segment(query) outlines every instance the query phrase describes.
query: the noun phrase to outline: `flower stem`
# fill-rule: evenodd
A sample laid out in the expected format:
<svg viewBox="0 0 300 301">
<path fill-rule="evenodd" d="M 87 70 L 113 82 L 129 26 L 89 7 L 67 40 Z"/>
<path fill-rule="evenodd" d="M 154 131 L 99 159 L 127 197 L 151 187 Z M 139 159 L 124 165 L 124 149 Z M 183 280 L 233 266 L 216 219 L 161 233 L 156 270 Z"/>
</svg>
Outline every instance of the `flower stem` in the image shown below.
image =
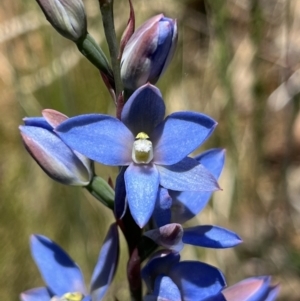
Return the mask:
<svg viewBox="0 0 300 301">
<path fill-rule="evenodd" d="M 111 209 L 112 210 L 114 210 L 114 191 L 111 187 L 103 178 L 96 176 L 95 175 L 90 183 L 90 184 L 85 187 L 92 195 L 107 207 Z"/>
<path fill-rule="evenodd" d="M 95 66 L 104 74 L 106 75 L 107 79 L 112 86 L 114 85 L 113 72 L 105 55 L 100 47 L 89 33 L 87 33 L 85 37 L 77 42 L 76 44 L 80 52 Z"/>
<path fill-rule="evenodd" d="M 117 98 L 122 91 L 123 87 L 120 74 L 120 62 L 118 58 L 119 51 L 114 24 L 113 4 L 113 0 L 99 0 L 100 7 L 105 34 L 109 49 L 111 60 L 112 67 L 114 76 L 116 92 L 116 96 Z"/>
<path fill-rule="evenodd" d="M 142 301 L 142 293 L 141 268 L 141 260 L 138 248 L 139 242 L 142 236 L 142 231 L 137 225 L 133 219 L 129 211 L 128 208 L 122 220 L 119 220 L 119 225 L 124 235 L 127 242 L 129 253 L 129 260 L 127 266 L 127 275 L 131 297 L 131 301 Z"/>
</svg>

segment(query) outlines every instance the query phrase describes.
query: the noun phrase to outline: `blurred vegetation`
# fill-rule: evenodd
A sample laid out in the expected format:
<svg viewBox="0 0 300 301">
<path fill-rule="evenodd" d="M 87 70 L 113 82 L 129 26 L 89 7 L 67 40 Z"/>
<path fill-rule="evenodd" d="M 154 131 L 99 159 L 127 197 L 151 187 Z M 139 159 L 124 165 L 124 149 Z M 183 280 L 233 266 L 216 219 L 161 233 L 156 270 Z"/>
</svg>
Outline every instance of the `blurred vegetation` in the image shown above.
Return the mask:
<svg viewBox="0 0 300 301">
<path fill-rule="evenodd" d="M 168 112 L 183 110 L 196 110 L 212 116 L 220 124 L 201 150 L 213 147 L 222 147 L 227 149 L 227 160 L 220 182 L 223 191 L 215 193 L 211 204 L 189 224 L 211 223 L 227 227 L 239 233 L 245 243 L 232 250 L 209 250 L 185 248 L 183 258 L 204 260 L 221 268 L 225 273 L 228 283 L 232 284 L 248 276 L 271 274 L 275 282 L 281 284 L 280 300 L 299 301 L 300 261 L 300 124 L 299 103 L 300 81 L 299 71 L 300 55 L 300 2 L 296 0 L 134 0 L 138 26 L 148 17 L 162 12 L 169 17 L 178 19 L 179 45 L 173 62 L 158 84 L 166 101 Z M 30 234 L 37 233 L 47 235 L 62 246 L 82 268 L 88 283 L 102 243 L 112 219 L 112 214 L 81 188 L 67 187 L 51 181 L 24 150 L 18 130 L 24 116 L 39 116 L 42 108 L 53 108 L 71 116 L 82 113 L 97 112 L 114 114 L 114 107 L 96 69 L 79 54 L 73 44 L 56 33 L 45 20 L 35 1 L 16 1 L 2 0 L 0 10 L 0 177 L 0 295 L 3 300 L 17 300 L 20 292 L 44 284 L 30 256 L 28 241 Z M 89 30 L 107 52 L 96 0 L 84 0 L 89 20 Z M 114 300 L 113 296 L 126 301 L 127 285 L 125 277 L 126 261 L 126 248 L 124 244 L 120 268 L 106 300 Z M 128 15 L 127 1 L 115 1 L 116 27 L 120 36 Z M 97 165 L 97 173 L 107 178 L 116 176 L 117 170 Z"/>
</svg>

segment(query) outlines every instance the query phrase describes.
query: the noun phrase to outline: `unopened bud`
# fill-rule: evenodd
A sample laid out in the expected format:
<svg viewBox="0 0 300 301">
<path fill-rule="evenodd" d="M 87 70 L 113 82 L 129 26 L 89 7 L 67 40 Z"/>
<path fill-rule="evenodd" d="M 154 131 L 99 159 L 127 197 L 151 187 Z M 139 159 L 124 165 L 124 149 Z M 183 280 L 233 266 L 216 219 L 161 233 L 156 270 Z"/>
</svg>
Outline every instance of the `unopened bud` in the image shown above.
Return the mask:
<svg viewBox="0 0 300 301">
<path fill-rule="evenodd" d="M 148 20 L 140 27 L 136 30 L 127 43 L 122 56 L 121 63 L 121 77 L 125 88 L 132 91 L 149 82 L 152 84 L 156 83 L 165 70 L 173 56 L 177 42 L 177 27 L 176 20 L 164 17 L 164 15 L 160 14 Z"/>
<path fill-rule="evenodd" d="M 62 36 L 75 42 L 85 36 L 87 32 L 87 23 L 86 16 L 83 3 L 81 0 L 36 0 L 39 5 L 43 11 L 47 19 L 50 23 Z"/>
<path fill-rule="evenodd" d="M 24 121 L 25 125 L 19 127 L 24 144 L 29 153 L 45 172 L 47 174 L 53 179 L 63 184 L 70 185 L 85 186 L 89 184 L 93 176 L 92 163 L 89 159 L 71 149 L 57 136 L 53 130 L 53 128 L 63 121 L 68 118 L 68 117 L 54 110 L 43 110 L 44 117 L 25 118 Z"/>
<path fill-rule="evenodd" d="M 179 224 L 174 223 L 172 224 L 168 224 L 157 229 L 150 230 L 144 233 L 144 237 L 145 236 L 151 239 L 157 244 L 165 248 L 173 250 L 177 252 L 181 251 L 183 247 L 182 236 L 183 238 L 183 229 L 181 225 Z"/>
</svg>

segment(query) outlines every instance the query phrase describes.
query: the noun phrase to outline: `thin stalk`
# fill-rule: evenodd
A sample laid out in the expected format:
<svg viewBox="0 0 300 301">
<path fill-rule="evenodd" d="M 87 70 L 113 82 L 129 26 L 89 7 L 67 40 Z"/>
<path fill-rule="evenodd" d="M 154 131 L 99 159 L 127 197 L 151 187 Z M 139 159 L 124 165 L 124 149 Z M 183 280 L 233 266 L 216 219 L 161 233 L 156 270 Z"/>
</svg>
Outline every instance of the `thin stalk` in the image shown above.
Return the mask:
<svg viewBox="0 0 300 301">
<path fill-rule="evenodd" d="M 114 23 L 113 4 L 113 0 L 99 0 L 100 7 L 104 29 L 105 34 L 109 49 L 111 59 L 111 63 L 113 71 L 115 83 L 116 94 L 117 99 L 123 89 L 120 73 L 120 62 L 118 58 L 119 50 L 118 42 L 117 41 Z"/>
<path fill-rule="evenodd" d="M 129 286 L 130 291 L 131 301 L 142 301 L 142 293 L 141 268 L 141 261 L 140 255 L 138 249 L 138 245 L 141 239 L 142 235 L 142 231 L 137 225 L 133 219 L 131 215 L 129 210 L 127 210 L 123 218 L 119 221 L 119 225 L 126 239 L 129 252 L 129 260 L 127 266 L 127 275 Z"/>
</svg>

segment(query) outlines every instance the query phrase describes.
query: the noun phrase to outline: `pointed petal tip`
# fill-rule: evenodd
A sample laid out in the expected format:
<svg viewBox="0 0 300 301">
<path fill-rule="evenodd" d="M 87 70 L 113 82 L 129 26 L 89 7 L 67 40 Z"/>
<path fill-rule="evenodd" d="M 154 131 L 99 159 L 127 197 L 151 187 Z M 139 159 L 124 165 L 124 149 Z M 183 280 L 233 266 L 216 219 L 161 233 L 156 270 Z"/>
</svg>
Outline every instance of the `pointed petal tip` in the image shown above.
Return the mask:
<svg viewBox="0 0 300 301">
<path fill-rule="evenodd" d="M 136 221 L 137 225 L 141 228 L 139 229 L 143 229 L 147 222 L 146 223 L 144 222 L 140 222 Z"/>
<path fill-rule="evenodd" d="M 136 223 L 141 229 L 145 227 L 148 222 L 150 218 L 150 217 L 148 218 L 134 217 L 134 219 Z"/>
<path fill-rule="evenodd" d="M 156 94 L 162 98 L 162 95 L 159 89 L 155 86 L 149 82 L 148 82 L 142 86 L 141 87 L 137 89 L 137 91 L 141 91 L 147 89 L 151 90 Z"/>
<path fill-rule="evenodd" d="M 238 245 L 239 245 L 243 243 L 243 240 L 242 240 L 238 238 L 237 241 L 236 247 Z"/>
<path fill-rule="evenodd" d="M 224 148 L 213 148 L 206 151 L 213 151 L 218 152 L 225 155 L 226 151 L 226 149 Z"/>
<path fill-rule="evenodd" d="M 31 234 L 29 239 L 30 241 L 31 242 L 35 242 L 33 241 L 38 240 L 41 235 L 35 234 Z"/>
<path fill-rule="evenodd" d="M 212 181 L 215 186 L 215 189 L 211 190 L 214 191 L 223 191 L 223 187 L 222 189 L 219 184 L 217 179 L 211 174 L 210 173 L 211 179 Z"/>
<path fill-rule="evenodd" d="M 61 124 L 64 121 L 68 119 L 68 116 L 58 111 L 51 109 L 45 109 L 43 110 L 42 111 L 42 115 L 50 125 L 54 128 Z"/>
<path fill-rule="evenodd" d="M 139 229 L 143 229 L 146 225 L 148 222 L 150 218 L 148 219 L 143 218 L 143 219 L 134 218 L 135 223 L 141 228 Z"/>
<path fill-rule="evenodd" d="M 135 222 L 141 229 L 144 228 L 150 219 L 151 216 L 147 216 L 149 215 L 145 216 L 133 216 L 133 218 Z"/>
<path fill-rule="evenodd" d="M 40 234 L 31 234 L 30 237 L 30 243 L 31 247 L 35 247 L 33 246 L 37 243 L 50 242 L 52 241 L 47 237 Z"/>
</svg>

